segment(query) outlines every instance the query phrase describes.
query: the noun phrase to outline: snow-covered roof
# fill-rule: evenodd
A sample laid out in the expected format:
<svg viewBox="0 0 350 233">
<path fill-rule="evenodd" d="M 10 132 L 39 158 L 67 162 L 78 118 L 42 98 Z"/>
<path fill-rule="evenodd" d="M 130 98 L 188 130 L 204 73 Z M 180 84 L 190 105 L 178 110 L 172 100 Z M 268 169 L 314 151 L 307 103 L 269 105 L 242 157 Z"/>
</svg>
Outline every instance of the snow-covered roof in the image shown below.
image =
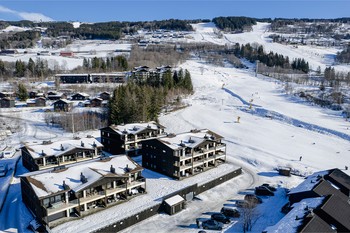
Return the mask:
<svg viewBox="0 0 350 233">
<path fill-rule="evenodd" d="M 302 224 L 304 217 L 308 214 L 310 209 L 314 209 L 321 205 L 325 197 L 318 197 L 316 198 L 308 198 L 296 203 L 292 206 L 293 208 L 288 214 L 279 221 L 276 225 L 268 227 L 264 230 L 264 232 L 269 233 L 274 232 L 278 233 L 279 232 L 287 232 L 291 233 L 293 232 L 297 232 L 298 227 Z"/>
<path fill-rule="evenodd" d="M 51 143 L 47 143 L 37 142 L 27 143 L 25 146 L 28 150 L 31 155 L 34 159 L 37 158 L 42 157 L 44 151 L 45 156 L 59 156 L 69 151 L 77 148 L 82 149 L 89 149 L 91 150 L 97 147 L 99 148 L 104 146 L 101 143 L 94 138 L 82 138 L 80 139 L 75 139 L 59 141 L 55 141 Z"/>
<path fill-rule="evenodd" d="M 184 201 L 184 197 L 183 199 L 180 195 L 176 195 L 172 197 L 164 200 L 164 202 L 168 204 L 170 206 L 171 206 L 175 205 Z"/>
<path fill-rule="evenodd" d="M 55 104 L 59 102 L 63 102 L 67 104 L 73 104 L 73 102 L 65 99 L 60 99 L 56 101 L 52 104 Z"/>
<path fill-rule="evenodd" d="M 324 170 L 326 171 L 322 171 L 316 172 L 311 175 L 307 177 L 306 177 L 305 181 L 304 181 L 296 187 L 291 189 L 289 193 L 289 194 L 293 194 L 303 192 L 309 191 L 313 189 L 318 183 L 319 180 L 324 176 L 328 174 L 329 174 L 329 170 Z"/>
<path fill-rule="evenodd" d="M 112 157 L 99 160 L 95 160 L 94 162 L 75 165 L 76 166 L 71 166 L 66 169 L 58 170 L 56 171 L 52 170 L 49 172 L 45 171 L 39 172 L 28 173 L 25 175 L 28 179 L 33 189 L 38 197 L 44 197 L 64 190 L 63 181 L 68 185 L 70 189 L 75 191 L 79 191 L 83 189 L 92 184 L 103 177 L 107 175 L 122 176 L 126 174 L 126 166 L 130 171 L 141 167 L 134 162 L 125 155 L 119 155 Z M 81 175 L 82 173 L 87 180 L 84 184 L 81 180 Z M 115 173 L 111 173 L 110 169 L 112 165 L 115 170 Z"/>
<path fill-rule="evenodd" d="M 203 129 L 199 130 L 193 130 L 189 132 L 182 133 L 175 136 L 168 135 L 167 137 L 164 137 L 157 139 L 162 142 L 169 147 L 173 149 L 177 149 L 185 147 L 194 148 L 198 146 L 200 144 L 208 140 L 216 140 L 219 138 L 223 138 L 219 135 L 218 135 L 207 129 Z"/>
<path fill-rule="evenodd" d="M 89 94 L 80 92 L 81 93 L 76 93 L 71 96 L 80 95 L 86 97 L 87 97 L 91 96 Z"/>
<path fill-rule="evenodd" d="M 150 122 L 142 123 L 134 123 L 122 125 L 111 125 L 110 128 L 117 132 L 117 133 L 121 135 L 126 134 L 137 134 L 141 132 L 146 129 L 158 130 L 160 128 L 165 128 L 153 121 Z"/>
<path fill-rule="evenodd" d="M 36 102 L 36 100 L 34 99 L 27 99 L 26 102 L 27 104 L 32 103 L 30 104 L 35 104 Z"/>
</svg>

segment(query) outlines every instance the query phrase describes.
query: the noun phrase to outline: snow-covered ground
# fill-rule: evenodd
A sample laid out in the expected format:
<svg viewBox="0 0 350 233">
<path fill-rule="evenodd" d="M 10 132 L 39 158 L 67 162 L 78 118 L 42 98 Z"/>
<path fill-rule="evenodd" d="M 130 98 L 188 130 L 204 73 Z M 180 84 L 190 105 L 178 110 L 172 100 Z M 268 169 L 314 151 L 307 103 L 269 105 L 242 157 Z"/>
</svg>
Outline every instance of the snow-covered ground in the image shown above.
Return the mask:
<svg viewBox="0 0 350 233">
<path fill-rule="evenodd" d="M 188 69 L 192 76 L 195 93 L 184 100 L 190 107 L 161 116 L 159 122 L 165 126 L 167 132 L 179 133 L 195 128 L 207 128 L 223 136 L 227 145 L 227 163 L 202 175 L 187 179 L 181 183 L 147 170 L 144 175 L 149 179 L 146 195 L 135 198 L 128 202 L 72 222 L 65 223 L 53 229 L 54 232 L 88 232 L 119 219 L 151 205 L 159 198 L 191 182 L 201 182 L 209 176 L 214 176 L 233 167 L 242 166 L 244 171 L 243 175 L 199 195 L 197 199 L 188 203 L 188 208 L 175 216 L 157 215 L 125 230 L 125 232 L 144 232 L 148 231 L 163 232 L 197 232 L 195 218 L 208 218 L 208 213 L 219 211 L 223 204 L 231 204 L 231 200 L 242 199 L 245 193 L 252 192 L 251 188 L 262 183 L 266 183 L 285 188 L 292 188 L 303 180 L 299 177 L 281 177 L 273 170 L 278 166 L 290 166 L 303 174 L 308 175 L 315 171 L 337 167 L 341 169 L 350 165 L 350 122 L 345 121 L 340 112 L 313 106 L 297 98 L 286 95 L 280 82 L 263 76 L 256 77 L 251 69 L 243 70 L 227 67 L 218 67 L 207 64 L 199 60 L 190 60 L 181 65 L 183 69 Z M 284 55 L 302 57 L 308 60 L 312 66 L 320 64 L 324 67 L 330 62 L 321 56 L 337 52 L 304 46 L 300 46 L 296 49 L 289 46 L 272 43 L 267 40 L 266 24 L 258 23 L 252 32 L 242 34 L 226 35 L 222 38 L 217 37 L 212 24 L 196 24 L 196 31 L 192 36 L 194 41 L 206 40 L 215 43 L 240 43 L 260 41 L 266 49 L 270 48 Z M 46 126 L 42 111 L 28 109 L 24 112 L 20 109 L 2 110 L 1 115 L 5 115 L 8 119 L 23 119 L 23 131 L 7 141 L 13 146 L 25 141 L 67 138 L 73 136 L 59 129 Z M 20 200 L 18 180 L 15 175 L 4 209 L 0 214 L 0 231 L 13 227 L 21 230 L 32 218 Z M 258 233 L 266 226 L 274 224 L 282 217 L 280 213 L 272 214 L 272 208 L 260 207 L 262 217 L 253 229 Z M 284 197 L 281 192 L 271 205 L 277 210 L 283 203 Z M 224 228 L 228 232 L 235 232 L 241 230 L 239 219 L 230 227 Z M 86 45 L 77 46 L 83 51 L 106 45 Z M 23 218 L 11 218 L 22 212 Z M 99 131 L 87 133 L 99 136 Z M 264 200 L 264 204 L 269 203 L 273 199 Z M 49 56 L 55 60 L 57 56 Z M 19 170 L 23 168 L 20 163 Z"/>
<path fill-rule="evenodd" d="M 264 47 L 265 52 L 272 52 L 288 56 L 290 61 L 297 58 L 304 58 L 309 64 L 311 69 L 316 70 L 320 66 L 322 71 L 329 66 L 334 66 L 337 71 L 350 72 L 350 65 L 335 64 L 334 59 L 339 49 L 326 47 L 303 45 L 294 46 L 292 45 L 286 45 L 278 43 L 274 43 L 268 35 L 275 34 L 268 31 L 270 23 L 261 23 L 259 22 L 253 26 L 253 30 L 250 32 L 231 34 L 224 34 L 220 38 L 216 32 L 218 31 L 214 23 L 208 23 L 191 24 L 196 31 L 190 34 L 192 38 L 185 41 L 190 42 L 204 42 L 225 45 L 234 45 L 235 43 L 244 44 L 250 43 L 251 44 L 258 44 Z"/>
</svg>

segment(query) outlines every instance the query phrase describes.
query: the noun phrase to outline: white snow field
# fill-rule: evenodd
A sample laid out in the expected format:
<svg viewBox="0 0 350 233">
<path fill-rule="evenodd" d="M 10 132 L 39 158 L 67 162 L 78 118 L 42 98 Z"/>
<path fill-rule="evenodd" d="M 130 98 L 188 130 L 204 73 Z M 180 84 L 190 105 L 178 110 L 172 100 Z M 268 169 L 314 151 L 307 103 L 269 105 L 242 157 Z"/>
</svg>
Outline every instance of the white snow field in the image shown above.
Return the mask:
<svg viewBox="0 0 350 233">
<path fill-rule="evenodd" d="M 322 71 L 329 66 L 333 66 L 338 71 L 350 72 L 350 65 L 335 64 L 334 59 L 337 53 L 340 49 L 326 47 L 303 45 L 294 46 L 292 45 L 286 45 L 278 43 L 274 43 L 268 36 L 275 33 L 268 31 L 270 23 L 261 23 L 259 22 L 253 26 L 253 30 L 250 32 L 231 34 L 223 34 L 222 39 L 214 32 L 218 30 L 214 23 L 206 23 L 192 24 L 192 26 L 196 31 L 190 34 L 192 38 L 187 40 L 187 42 L 202 42 L 213 43 L 223 45 L 234 45 L 235 43 L 244 44 L 250 43 L 251 44 L 258 44 L 264 47 L 265 52 L 272 52 L 288 56 L 290 61 L 297 58 L 304 58 L 309 64 L 311 69 L 316 70 L 320 66 Z"/>
</svg>

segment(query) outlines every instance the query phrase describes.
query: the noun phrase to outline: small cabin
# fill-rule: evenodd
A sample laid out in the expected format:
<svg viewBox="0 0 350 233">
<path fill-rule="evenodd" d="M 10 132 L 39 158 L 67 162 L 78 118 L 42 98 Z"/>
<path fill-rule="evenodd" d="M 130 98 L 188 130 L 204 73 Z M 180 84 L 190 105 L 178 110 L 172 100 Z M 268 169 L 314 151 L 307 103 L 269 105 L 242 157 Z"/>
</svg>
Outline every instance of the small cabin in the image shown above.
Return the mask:
<svg viewBox="0 0 350 233">
<path fill-rule="evenodd" d="M 53 103 L 54 107 L 54 111 L 61 112 L 59 111 L 67 112 L 71 111 L 73 107 L 73 103 L 69 101 L 60 99 L 60 100 L 57 101 Z"/>
</svg>

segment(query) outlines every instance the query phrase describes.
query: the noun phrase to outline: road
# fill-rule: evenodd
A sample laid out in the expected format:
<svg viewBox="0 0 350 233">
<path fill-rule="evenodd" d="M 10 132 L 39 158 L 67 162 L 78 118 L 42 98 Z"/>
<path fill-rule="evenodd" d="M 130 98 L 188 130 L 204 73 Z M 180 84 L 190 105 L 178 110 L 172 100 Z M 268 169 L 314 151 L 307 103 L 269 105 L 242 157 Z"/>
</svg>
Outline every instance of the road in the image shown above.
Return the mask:
<svg viewBox="0 0 350 233">
<path fill-rule="evenodd" d="M 0 231 L 5 231 L 8 229 L 13 228 L 18 230 L 18 232 L 28 232 L 27 225 L 28 227 L 29 222 L 33 217 L 22 201 L 20 182 L 19 176 L 24 173 L 29 172 L 22 166 L 22 161 L 21 158 L 17 165 L 18 170 L 17 170 L 9 188 L 9 191 L 7 196 L 2 210 L 0 213 Z"/>
</svg>

